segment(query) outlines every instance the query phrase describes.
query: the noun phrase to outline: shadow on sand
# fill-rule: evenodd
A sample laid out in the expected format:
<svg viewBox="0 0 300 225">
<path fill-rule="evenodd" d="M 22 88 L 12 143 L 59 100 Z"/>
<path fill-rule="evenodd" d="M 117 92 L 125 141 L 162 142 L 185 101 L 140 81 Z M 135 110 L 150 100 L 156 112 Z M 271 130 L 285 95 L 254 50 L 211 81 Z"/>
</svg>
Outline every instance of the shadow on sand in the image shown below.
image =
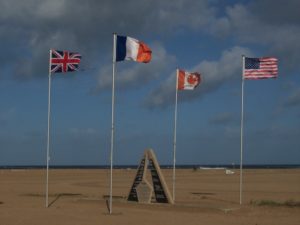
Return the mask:
<svg viewBox="0 0 300 225">
<path fill-rule="evenodd" d="M 57 201 L 62 197 L 69 197 L 78 196 L 82 196 L 81 194 L 75 193 L 59 193 L 58 195 L 57 193 L 55 199 L 51 202 L 50 202 L 48 207 L 50 207 Z"/>
</svg>

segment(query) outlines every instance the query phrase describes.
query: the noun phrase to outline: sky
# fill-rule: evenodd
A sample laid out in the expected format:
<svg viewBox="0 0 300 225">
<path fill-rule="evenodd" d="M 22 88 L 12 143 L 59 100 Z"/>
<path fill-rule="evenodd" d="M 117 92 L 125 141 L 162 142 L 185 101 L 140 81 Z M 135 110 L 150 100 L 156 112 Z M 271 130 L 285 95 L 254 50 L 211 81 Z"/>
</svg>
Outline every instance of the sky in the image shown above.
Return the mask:
<svg viewBox="0 0 300 225">
<path fill-rule="evenodd" d="M 277 79 L 255 80 L 246 80 L 244 88 L 244 164 L 300 164 L 300 22 L 300 0 L 283 1 L 277 0 L 230 1 L 214 0 L 126 0 L 26 0 L 0 0 L 0 44 L 1 48 L 0 95 L 0 165 L 46 165 L 49 49 L 66 50 L 80 53 L 82 57 L 79 71 L 70 73 L 56 73 L 52 75 L 51 112 L 50 165 L 108 165 L 110 161 L 112 78 L 112 55 L 113 33 L 133 37 L 146 43 L 152 50 L 152 61 L 146 64 L 129 61 L 118 62 L 116 66 L 114 165 L 138 164 L 146 148 L 153 148 L 160 164 L 173 164 L 173 153 L 175 91 L 176 67 L 192 72 L 201 72 L 203 82 L 193 91 L 179 91 L 178 96 L 177 145 L 176 164 L 235 164 L 240 164 L 242 55 L 253 57 L 273 56 L 278 58 L 279 75 Z"/>
</svg>

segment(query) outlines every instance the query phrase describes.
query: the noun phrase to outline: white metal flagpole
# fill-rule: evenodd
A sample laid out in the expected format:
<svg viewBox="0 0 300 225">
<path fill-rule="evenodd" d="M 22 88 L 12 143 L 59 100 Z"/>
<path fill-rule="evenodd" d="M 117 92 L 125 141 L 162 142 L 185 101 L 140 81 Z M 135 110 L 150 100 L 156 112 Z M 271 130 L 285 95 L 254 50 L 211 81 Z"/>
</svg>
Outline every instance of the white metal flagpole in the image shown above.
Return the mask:
<svg viewBox="0 0 300 225">
<path fill-rule="evenodd" d="M 47 166 L 46 171 L 46 207 L 48 207 L 49 206 L 48 201 L 49 182 L 49 170 L 50 152 L 50 128 L 51 110 L 51 53 L 52 53 L 50 49 L 49 60 L 49 72 L 48 79 L 49 77 L 48 92 L 48 122 L 47 139 L 47 151 L 46 162 Z"/>
<path fill-rule="evenodd" d="M 111 119 L 112 117 L 111 126 L 111 140 L 110 159 L 110 191 L 109 208 L 109 213 L 112 214 L 112 184 L 113 166 L 113 159 L 114 141 L 114 109 L 115 91 L 115 74 L 116 56 L 116 39 L 117 37 L 115 33 L 113 35 L 113 61 L 112 59 L 113 66 L 112 70 L 113 74 L 112 79 L 112 114 Z"/>
<path fill-rule="evenodd" d="M 242 192 L 243 174 L 243 135 L 244 111 L 244 77 L 245 61 L 245 57 L 246 56 L 242 55 L 242 67 L 243 65 L 242 74 L 242 84 L 241 107 L 241 132 L 240 149 L 240 206 L 242 203 Z"/>
<path fill-rule="evenodd" d="M 176 178 L 175 174 L 176 166 L 176 148 L 177 130 L 177 109 L 178 91 L 178 68 L 176 71 L 176 90 L 175 105 L 174 122 L 174 134 L 173 151 L 173 201 L 175 204 L 175 186 Z"/>
</svg>

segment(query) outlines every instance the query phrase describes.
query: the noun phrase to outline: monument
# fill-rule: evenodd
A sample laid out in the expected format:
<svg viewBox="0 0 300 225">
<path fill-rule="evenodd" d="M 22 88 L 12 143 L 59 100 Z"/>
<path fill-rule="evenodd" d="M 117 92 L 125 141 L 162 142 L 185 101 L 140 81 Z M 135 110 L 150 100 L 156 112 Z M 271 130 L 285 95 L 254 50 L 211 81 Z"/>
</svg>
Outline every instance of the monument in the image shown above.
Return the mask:
<svg viewBox="0 0 300 225">
<path fill-rule="evenodd" d="M 174 203 L 166 183 L 155 155 L 153 149 L 147 149 L 144 153 L 143 157 L 140 162 L 135 178 L 129 193 L 127 200 L 132 201 L 143 203 L 149 203 L 153 202 L 162 203 L 168 203 L 172 204 Z M 147 173 L 151 175 L 150 180 L 147 176 Z"/>
</svg>

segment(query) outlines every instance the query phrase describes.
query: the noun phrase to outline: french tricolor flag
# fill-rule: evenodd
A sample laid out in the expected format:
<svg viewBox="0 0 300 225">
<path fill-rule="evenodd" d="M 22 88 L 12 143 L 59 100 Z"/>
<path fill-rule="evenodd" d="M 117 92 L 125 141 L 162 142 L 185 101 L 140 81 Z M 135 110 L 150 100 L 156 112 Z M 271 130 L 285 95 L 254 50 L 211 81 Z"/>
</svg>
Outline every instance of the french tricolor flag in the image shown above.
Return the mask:
<svg viewBox="0 0 300 225">
<path fill-rule="evenodd" d="M 138 62 L 146 63 L 150 62 L 151 58 L 151 54 L 152 52 L 150 48 L 144 43 L 136 39 L 129 37 L 116 35 L 116 61 L 131 60 Z"/>
</svg>

